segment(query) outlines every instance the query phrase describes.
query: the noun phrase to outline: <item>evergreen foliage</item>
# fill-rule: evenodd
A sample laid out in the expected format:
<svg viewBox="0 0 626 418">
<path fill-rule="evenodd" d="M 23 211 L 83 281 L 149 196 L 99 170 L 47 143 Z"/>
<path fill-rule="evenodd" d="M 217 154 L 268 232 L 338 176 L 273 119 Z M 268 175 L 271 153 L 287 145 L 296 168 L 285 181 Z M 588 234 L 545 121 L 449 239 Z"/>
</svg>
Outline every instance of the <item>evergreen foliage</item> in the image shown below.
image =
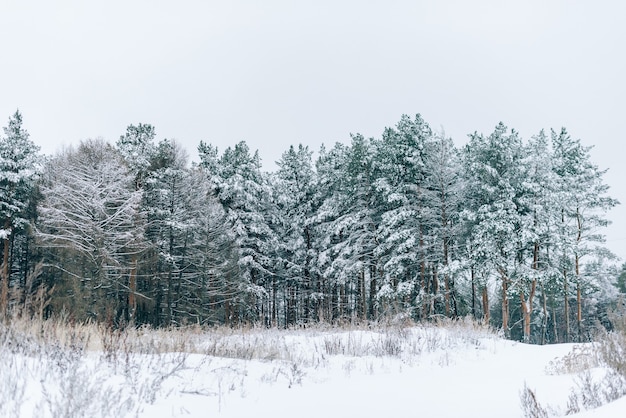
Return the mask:
<svg viewBox="0 0 626 418">
<path fill-rule="evenodd" d="M 114 146 L 100 139 L 86 140 L 44 161 L 23 127 L 20 112 L 11 117 L 0 142 L 0 236 L 4 244 L 2 307 L 4 313 L 40 284 L 50 297 L 46 315 L 68 314 L 77 320 L 93 319 L 118 324 L 166 326 L 190 323 L 232 325 L 250 323 L 284 327 L 320 321 L 377 321 L 399 316 L 420 320 L 471 315 L 501 329 L 512 338 L 538 343 L 589 339 L 595 322 L 611 326 L 608 313 L 624 288 L 624 272 L 611 265 L 612 256 L 602 245 L 607 212 L 618 203 L 609 196 L 603 173 L 591 160 L 591 150 L 565 131 L 540 132 L 527 141 L 500 122 L 490 134 L 472 133 L 468 144 L 459 150 L 444 133 L 435 133 L 421 116 L 402 116 L 394 127 L 385 129 L 379 139 L 353 134 L 350 143 L 320 149 L 316 161 L 308 146 L 292 146 L 281 155 L 276 173 L 263 173 L 259 156 L 243 141 L 222 151 L 202 141 L 198 148 L 200 163 L 189 166 L 187 155 L 175 140 L 157 140 L 153 125 L 130 125 Z M 35 280 L 30 273 L 38 261 L 44 264 Z"/>
</svg>

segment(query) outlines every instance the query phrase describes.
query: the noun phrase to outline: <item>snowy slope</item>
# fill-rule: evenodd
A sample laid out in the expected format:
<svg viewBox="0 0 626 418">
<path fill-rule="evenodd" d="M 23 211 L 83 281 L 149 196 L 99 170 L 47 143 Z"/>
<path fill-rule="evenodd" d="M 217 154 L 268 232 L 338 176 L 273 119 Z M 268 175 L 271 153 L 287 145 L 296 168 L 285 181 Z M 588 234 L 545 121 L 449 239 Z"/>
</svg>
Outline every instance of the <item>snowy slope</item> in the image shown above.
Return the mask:
<svg viewBox="0 0 626 418">
<path fill-rule="evenodd" d="M 118 353 L 105 348 L 79 350 L 16 348 L 16 344 L 3 343 L 0 363 L 0 416 L 52 416 L 229 417 L 292 417 L 349 416 L 370 417 L 390 416 L 417 417 L 523 417 L 520 395 L 525 385 L 534 391 L 539 402 L 554 417 L 565 413 L 570 392 L 576 384 L 576 373 L 560 360 L 576 347 L 571 344 L 536 346 L 507 341 L 488 331 L 466 324 L 445 327 L 423 327 L 339 330 L 329 329 L 280 331 L 274 330 L 226 330 L 194 333 L 182 344 L 166 333 L 133 335 L 134 349 L 129 349 L 130 336 Z M 602 418 L 626 416 L 626 397 L 598 409 L 571 416 Z M 165 346 L 179 349 L 163 350 Z M 161 350 L 153 349 L 161 343 Z"/>
<path fill-rule="evenodd" d="M 299 383 L 293 383 L 295 372 L 291 363 L 213 359 L 212 367 L 206 367 L 206 374 L 197 374 L 194 381 L 181 378 L 188 386 L 184 394 L 174 394 L 145 409 L 143 416 L 199 416 L 217 412 L 224 417 L 264 416 L 281 417 L 357 416 L 364 417 L 394 416 L 411 417 L 513 417 L 522 416 L 520 393 L 525 383 L 536 391 L 539 401 L 564 409 L 573 383 L 573 375 L 547 375 L 546 368 L 551 361 L 568 353 L 573 345 L 531 346 L 495 338 L 481 338 L 475 341 L 456 341 L 454 337 L 445 338 L 431 335 L 444 348 L 426 347 L 421 354 L 378 357 L 374 355 L 360 356 L 341 355 L 326 357 L 323 365 L 303 366 Z M 313 359 L 318 349 L 315 339 L 302 335 L 298 338 L 292 338 L 292 343 L 298 343 L 304 352 L 309 351 Z M 412 330 L 409 338 L 418 339 L 423 330 Z M 190 395 L 192 386 L 197 388 L 205 395 Z M 347 332 L 340 338 L 347 339 L 354 338 L 353 334 Z M 447 334 L 444 329 L 436 333 Z M 362 338 L 377 338 L 370 335 Z"/>
</svg>

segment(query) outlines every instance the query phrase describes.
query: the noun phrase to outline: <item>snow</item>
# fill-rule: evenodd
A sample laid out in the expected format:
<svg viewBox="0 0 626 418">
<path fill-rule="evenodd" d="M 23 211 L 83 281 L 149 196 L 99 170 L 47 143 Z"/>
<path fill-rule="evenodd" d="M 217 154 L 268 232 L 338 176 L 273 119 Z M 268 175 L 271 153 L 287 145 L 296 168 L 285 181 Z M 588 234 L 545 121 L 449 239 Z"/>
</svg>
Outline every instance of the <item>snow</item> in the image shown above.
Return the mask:
<svg viewBox="0 0 626 418">
<path fill-rule="evenodd" d="M 623 397 L 602 407 L 597 409 L 587 411 L 574 415 L 574 417 L 579 418 L 606 418 L 623 417 L 626 413 L 626 397 Z"/>
<path fill-rule="evenodd" d="M 248 382 L 237 388 L 236 376 L 226 375 L 229 392 L 218 408 L 224 417 L 260 416 L 291 417 L 296 410 L 299 417 L 311 417 L 344 415 L 368 417 L 381 416 L 486 417 L 520 416 L 519 392 L 526 380 L 548 390 L 553 382 L 564 383 L 571 379 L 560 377 L 546 377 L 544 367 L 553 357 L 567 353 L 567 346 L 554 346 L 540 350 L 532 347 L 500 341 L 487 342 L 477 347 L 468 347 L 446 351 L 440 350 L 409 361 L 388 358 L 340 356 L 328 364 L 325 370 L 305 370 L 302 383 L 289 387 L 289 376 L 280 375 L 276 382 L 269 384 L 259 384 L 264 374 L 276 368 L 260 362 L 228 362 L 223 366 L 230 371 L 238 369 Z M 182 397 L 177 400 L 173 398 L 154 405 L 145 416 L 169 416 L 178 412 L 198 416 L 215 409 L 215 399 L 211 401 Z M 567 389 L 551 393 L 550 399 L 564 402 L 567 398 Z M 207 375 L 198 380 L 205 384 L 212 379 Z M 555 385 L 566 389 L 566 385 Z"/>
<path fill-rule="evenodd" d="M 282 331 L 261 329 L 205 331 L 188 335 L 184 344 L 177 344 L 175 338 L 165 333 L 134 336 L 136 342 L 145 337 L 144 353 L 121 351 L 114 355 L 101 347 L 91 348 L 82 353 L 62 354 L 56 349 L 20 353 L 3 342 L 0 377 L 4 383 L 0 395 L 4 402 L 14 386 L 24 393 L 17 402 L 5 404 L 0 412 L 18 416 L 52 416 L 62 410 L 65 417 L 78 410 L 75 416 L 120 416 L 159 417 L 246 417 L 250 416 L 287 417 L 354 416 L 367 417 L 391 416 L 414 417 L 523 417 L 520 395 L 525 384 L 534 391 L 539 402 L 556 416 L 564 415 L 570 391 L 575 387 L 576 374 L 559 367 L 559 359 L 580 348 L 570 344 L 539 346 L 507 341 L 492 333 L 466 325 L 460 326 L 337 330 L 332 328 Z M 600 408 L 572 416 L 601 418 L 622 416 L 626 406 L 626 397 Z M 180 346 L 177 351 L 149 352 L 154 345 Z M 69 401 L 75 402 L 71 408 L 62 404 Z"/>
</svg>

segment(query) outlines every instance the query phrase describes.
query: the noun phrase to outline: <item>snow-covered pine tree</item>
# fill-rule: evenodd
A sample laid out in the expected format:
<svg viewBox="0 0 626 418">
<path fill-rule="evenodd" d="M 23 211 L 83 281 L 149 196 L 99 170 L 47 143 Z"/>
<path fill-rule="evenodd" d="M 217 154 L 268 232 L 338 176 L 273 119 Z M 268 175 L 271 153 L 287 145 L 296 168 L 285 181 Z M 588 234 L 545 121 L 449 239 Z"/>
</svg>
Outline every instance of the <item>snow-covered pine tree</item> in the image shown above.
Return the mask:
<svg viewBox="0 0 626 418">
<path fill-rule="evenodd" d="M 137 288 L 138 301 L 137 322 L 147 322 L 157 326 L 191 322 L 198 323 L 222 323 L 224 318 L 220 314 L 225 299 L 233 299 L 237 293 L 236 286 L 227 280 L 232 273 L 228 268 L 233 257 L 227 232 L 224 228 L 223 211 L 213 195 L 208 178 L 200 168 L 188 168 L 187 154 L 176 141 L 165 139 L 153 145 L 154 131 L 147 125 L 140 125 L 143 129 L 129 128 L 126 135 L 121 137 L 118 142 L 135 179 L 135 186 L 143 191 L 142 210 L 147 220 L 146 231 L 147 250 L 139 257 Z"/>
<path fill-rule="evenodd" d="M 135 186 L 137 190 L 143 188 L 143 182 L 149 170 L 156 151 L 156 147 L 154 143 L 156 132 L 154 126 L 140 123 L 137 125 L 128 125 L 125 135 L 121 135 L 116 144 L 117 148 L 127 163 L 131 172 L 135 175 Z"/>
<path fill-rule="evenodd" d="M 23 127 L 22 116 L 18 109 L 9 119 L 8 125 L 3 128 L 4 135 L 0 137 L 0 238 L 3 243 L 3 253 L 0 277 L 0 315 L 5 315 L 8 304 L 8 298 L 12 261 L 11 246 L 16 231 L 28 233 L 30 219 L 26 211 L 32 196 L 32 191 L 36 177 L 41 170 L 42 159 L 39 154 L 39 148 L 29 139 L 29 134 Z M 26 264 L 22 269 L 28 269 Z M 21 275 L 28 273 L 23 271 Z"/>
<path fill-rule="evenodd" d="M 190 223 L 188 200 L 193 192 L 186 183 L 187 174 L 187 154 L 178 143 L 172 140 L 163 139 L 156 145 L 145 180 L 145 190 L 144 205 L 148 218 L 147 236 L 153 249 L 147 272 L 153 269 L 152 274 L 148 273 L 152 283 L 142 283 L 141 287 L 146 286 L 153 298 L 156 323 L 168 325 L 179 323 L 186 314 L 179 309 L 180 300 L 179 295 L 186 254 L 187 239 L 193 227 Z"/>
<path fill-rule="evenodd" d="M 225 322 L 224 306 L 231 305 L 241 297 L 238 279 L 239 275 L 239 250 L 230 233 L 224 209 L 212 192 L 210 183 L 204 170 L 197 168 L 190 172 L 189 180 L 193 188 L 190 212 L 194 225 L 189 245 L 188 270 L 185 276 L 187 281 L 194 284 L 194 289 L 190 299 L 193 304 L 189 309 L 190 315 L 199 317 L 198 322 L 202 323 L 221 324 Z M 197 314 L 192 313 L 192 309 L 196 310 Z"/>
<path fill-rule="evenodd" d="M 226 222 L 232 238 L 238 247 L 239 281 L 240 297 L 234 307 L 229 303 L 226 307 L 226 322 L 246 320 L 256 321 L 266 316 L 268 294 L 265 287 L 269 285 L 272 274 L 272 253 L 275 249 L 275 237 L 270 227 L 271 207 L 271 189 L 267 179 L 261 171 L 261 164 L 258 152 L 251 154 L 248 145 L 242 141 L 233 148 L 227 148 L 218 160 L 217 149 L 202 142 L 199 147 L 201 164 L 210 176 L 211 187 L 226 213 Z"/>
<path fill-rule="evenodd" d="M 306 322 L 319 318 L 323 295 L 318 274 L 314 261 L 317 257 L 314 245 L 316 238 L 312 222 L 316 177 L 312 161 L 312 153 L 307 146 L 299 145 L 297 149 L 292 146 L 281 157 L 277 163 L 278 167 L 273 183 L 278 211 L 280 240 L 279 241 L 279 258 L 282 266 L 280 273 L 284 280 L 280 290 L 283 298 L 287 300 L 285 319 L 286 324 L 292 324 L 301 320 Z M 271 323 L 276 324 L 278 316 L 278 288 L 277 277 L 273 276 L 271 289 Z M 300 309 L 295 308 L 299 305 Z"/>
<path fill-rule="evenodd" d="M 225 224 L 225 212 L 211 192 L 207 177 L 201 169 L 186 170 L 179 186 L 181 193 L 178 197 L 180 206 L 173 219 L 168 219 L 168 225 L 175 219 L 172 229 L 177 231 L 174 238 L 179 242 L 173 246 L 173 255 L 169 263 L 177 268 L 171 289 L 174 323 L 192 322 L 202 324 L 223 322 L 223 312 L 220 308 L 226 300 L 232 300 L 238 296 L 238 283 L 231 281 L 238 271 L 238 266 L 234 256 L 234 246 Z"/>
<path fill-rule="evenodd" d="M 482 281 L 484 313 L 485 319 L 489 319 L 488 296 L 489 280 L 500 280 L 501 288 L 501 325 L 507 336 L 509 331 L 509 286 L 518 266 L 517 254 L 520 243 L 520 229 L 519 198 L 521 193 L 522 171 L 521 160 L 522 143 L 516 131 L 509 129 L 501 122 L 488 137 L 475 133 L 470 136 L 470 141 L 464 150 L 464 179 L 466 187 L 466 205 L 462 215 L 467 224 L 468 242 L 466 248 L 472 249 L 466 256 L 471 257 L 472 275 L 477 275 Z"/>
<path fill-rule="evenodd" d="M 432 130 L 419 114 L 412 120 L 408 115 L 403 115 L 395 128 L 387 128 L 378 146 L 376 157 L 376 164 L 379 175 L 375 183 L 377 191 L 382 195 L 384 202 L 378 234 L 380 239 L 375 253 L 380 257 L 384 272 L 384 282 L 379 293 L 379 299 L 391 301 L 393 305 L 399 304 L 404 311 L 415 307 L 414 318 L 422 318 L 433 312 L 434 300 L 431 296 L 438 291 L 438 284 L 428 259 L 428 255 L 434 243 L 429 235 L 430 224 L 434 219 L 434 205 L 426 205 L 427 198 L 425 185 L 426 173 L 426 151 L 427 143 L 432 140 Z"/>
<path fill-rule="evenodd" d="M 524 169 L 524 179 L 521 184 L 522 189 L 518 209 L 521 217 L 520 228 L 520 248 L 519 257 L 523 259 L 518 268 L 518 274 L 513 286 L 519 295 L 520 299 L 520 308 L 523 326 L 523 339 L 526 343 L 531 341 L 532 314 L 535 308 L 537 291 L 541 290 L 542 304 L 541 338 L 544 342 L 546 338 L 548 313 L 547 292 L 553 288 L 553 279 L 557 271 L 554 254 L 556 246 L 552 237 L 555 230 L 555 209 L 554 188 L 555 180 L 552 168 L 551 150 L 548 138 L 542 130 L 538 135 L 533 136 L 524 147 L 522 165 Z"/>
<path fill-rule="evenodd" d="M 582 272 L 582 262 L 585 256 L 608 252 L 601 245 L 605 239 L 599 228 L 606 227 L 609 223 L 605 216 L 608 210 L 619 203 L 608 195 L 608 186 L 602 178 L 606 170 L 602 170 L 592 163 L 590 153 L 591 147 L 584 147 L 579 140 L 572 138 L 564 128 L 558 133 L 553 130 L 551 136 L 553 152 L 553 169 L 556 176 L 556 195 L 560 222 L 558 232 L 560 263 L 564 307 L 565 327 L 565 342 L 571 341 L 570 310 L 571 291 L 575 291 L 576 309 L 576 316 L 578 340 L 582 339 L 583 328 L 582 306 L 584 294 L 589 286 L 588 280 Z M 575 284 L 575 289 L 571 289 L 570 283 Z"/>
<path fill-rule="evenodd" d="M 343 198 L 342 188 L 343 176 L 343 167 L 345 167 L 348 147 L 340 143 L 336 143 L 329 151 L 323 144 L 319 152 L 319 156 L 315 164 L 317 176 L 317 181 L 315 187 L 315 193 L 313 198 L 316 209 L 313 216 L 312 225 L 316 236 L 320 238 L 313 243 L 317 256 L 316 263 L 319 275 L 320 287 L 324 296 L 322 301 L 321 320 L 333 320 L 339 318 L 339 290 L 337 282 L 327 274 L 327 269 L 333 260 L 331 246 L 340 239 L 332 234 L 333 222 L 341 215 L 341 202 Z"/>
<path fill-rule="evenodd" d="M 320 236 L 324 237 L 320 251 L 319 259 L 324 278 L 329 282 L 333 319 L 354 317 L 362 319 L 376 315 L 374 307 L 377 284 L 378 263 L 374 253 L 380 216 L 378 212 L 377 194 L 374 188 L 373 151 L 372 141 L 366 139 L 360 134 L 353 135 L 350 147 L 338 144 L 328 153 L 320 156 L 318 163 L 319 187 L 324 188 L 324 198 L 316 216 Z"/>
<path fill-rule="evenodd" d="M 460 172 L 460 164 L 459 153 L 452 140 L 441 133 L 433 136 L 431 141 L 426 143 L 425 164 L 425 194 L 426 198 L 425 205 L 429 206 L 429 212 L 433 217 L 428 225 L 433 244 L 428 258 L 433 266 L 434 273 L 443 276 L 444 315 L 457 317 L 459 313 L 458 293 L 455 284 L 455 278 L 458 274 L 458 251 L 455 250 L 458 245 L 458 237 L 461 231 L 458 216 L 461 210 L 462 202 L 462 185 L 459 178 Z"/>
<path fill-rule="evenodd" d="M 156 135 L 155 129 L 152 125 L 139 123 L 138 125 L 128 125 L 125 135 L 121 135 L 116 144 L 117 148 L 124 159 L 130 172 L 134 176 L 135 182 L 135 190 L 144 192 L 145 180 L 149 173 L 151 162 L 155 155 L 156 149 L 154 142 Z M 128 321 L 134 323 L 137 307 L 137 279 L 138 271 L 141 267 L 139 264 L 139 253 L 135 252 L 132 257 L 131 263 L 133 267 L 129 274 L 128 315 Z M 142 204 L 141 213 L 146 214 L 146 205 Z M 146 302 L 145 297 L 140 300 Z M 143 306 L 150 304 L 142 303 Z M 138 218 L 138 222 L 142 221 Z"/>
</svg>

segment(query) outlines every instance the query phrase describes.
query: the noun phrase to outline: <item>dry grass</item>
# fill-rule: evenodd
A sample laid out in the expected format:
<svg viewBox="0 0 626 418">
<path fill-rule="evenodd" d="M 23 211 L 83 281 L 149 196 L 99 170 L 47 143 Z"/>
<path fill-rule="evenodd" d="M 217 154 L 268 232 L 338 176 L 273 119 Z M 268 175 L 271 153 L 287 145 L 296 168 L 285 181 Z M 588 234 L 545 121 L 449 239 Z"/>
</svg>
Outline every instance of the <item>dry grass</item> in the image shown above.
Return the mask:
<svg viewBox="0 0 626 418">
<path fill-rule="evenodd" d="M 535 392 L 531 389 L 525 384 L 520 396 L 524 417 L 529 418 L 547 418 L 550 416 L 548 412 L 538 401 L 536 397 Z"/>
<path fill-rule="evenodd" d="M 596 408 L 620 398 L 626 395 L 626 310 L 623 306 L 622 311 L 613 313 L 611 318 L 614 329 L 612 331 L 600 330 L 595 343 L 574 346 L 571 352 L 563 358 L 551 361 L 546 371 L 550 374 L 577 374 L 576 385 L 570 393 L 565 414 L 569 415 Z M 526 417 L 530 418 L 556 415 L 551 413 L 547 415 L 547 411 L 553 411 L 551 407 L 545 408 L 538 403 L 533 392 L 526 386 L 520 395 L 520 400 Z"/>
<path fill-rule="evenodd" d="M 376 358 L 394 358 L 408 363 L 422 354 L 446 350 L 461 346 L 480 346 L 483 338 L 497 338 L 493 332 L 468 320 L 448 321 L 418 326 L 403 321 L 374 324 L 351 325 L 341 328 L 322 325 L 305 329 L 281 330 L 249 327 L 245 328 L 209 328 L 193 327 L 162 329 L 152 329 L 148 327 L 116 329 L 93 323 L 77 324 L 64 319 L 48 320 L 14 318 L 0 325 L 0 416 L 82 417 L 89 416 L 115 417 L 136 415 L 143 405 L 153 403 L 162 393 L 166 380 L 189 372 L 194 373 L 219 357 L 237 360 L 232 367 L 218 367 L 211 372 L 219 385 L 208 393 L 217 393 L 220 398 L 234 387 L 244 388 L 245 364 L 251 360 L 268 362 L 273 371 L 263 376 L 266 381 L 286 381 L 289 386 L 299 385 L 311 370 L 327 366 L 332 356 L 338 356 L 347 375 L 357 368 L 373 373 Z"/>
<path fill-rule="evenodd" d="M 553 375 L 570 374 L 579 374 L 599 366 L 600 362 L 598 356 L 597 346 L 587 344 L 585 345 L 575 345 L 569 353 L 564 357 L 553 360 L 547 365 L 546 370 L 547 374 Z"/>
<path fill-rule="evenodd" d="M 142 404 L 154 402 L 165 380 L 185 367 L 191 340 L 195 334 L 189 330 L 164 333 L 132 329 L 121 331 L 108 328 L 95 324 L 75 324 L 62 320 L 46 320 L 14 318 L 0 324 L 0 379 L 3 383 L 0 387 L 0 416 L 84 417 L 88 416 L 111 417 L 133 416 L 138 412 Z"/>
</svg>

